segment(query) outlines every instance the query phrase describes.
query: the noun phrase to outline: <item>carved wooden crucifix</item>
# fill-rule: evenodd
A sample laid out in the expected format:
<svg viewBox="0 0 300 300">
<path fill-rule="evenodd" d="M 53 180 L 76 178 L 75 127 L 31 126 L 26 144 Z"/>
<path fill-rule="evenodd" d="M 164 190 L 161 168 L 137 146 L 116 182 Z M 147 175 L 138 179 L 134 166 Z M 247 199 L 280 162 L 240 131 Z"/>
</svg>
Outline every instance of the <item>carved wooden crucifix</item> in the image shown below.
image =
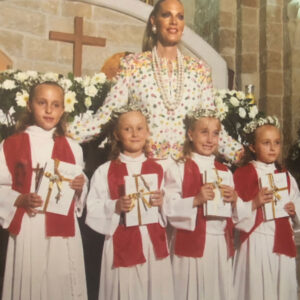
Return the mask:
<svg viewBox="0 0 300 300">
<path fill-rule="evenodd" d="M 66 42 L 73 43 L 73 70 L 74 76 L 81 76 L 82 66 L 82 46 L 84 45 L 99 46 L 104 47 L 106 43 L 106 39 L 88 36 L 83 35 L 83 17 L 75 17 L 74 28 L 74 33 L 67 33 L 51 31 L 49 33 L 49 39 L 54 40 Z"/>
</svg>

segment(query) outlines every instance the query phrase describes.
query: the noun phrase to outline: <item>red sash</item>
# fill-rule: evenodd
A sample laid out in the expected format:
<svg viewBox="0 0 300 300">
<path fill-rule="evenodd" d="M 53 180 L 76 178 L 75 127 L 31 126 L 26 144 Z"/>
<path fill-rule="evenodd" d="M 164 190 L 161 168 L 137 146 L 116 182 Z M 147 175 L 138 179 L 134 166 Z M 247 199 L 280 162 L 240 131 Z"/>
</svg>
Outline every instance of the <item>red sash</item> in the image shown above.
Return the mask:
<svg viewBox="0 0 300 300">
<path fill-rule="evenodd" d="M 142 242 L 139 226 L 126 227 L 125 225 L 119 225 L 113 236 L 114 254 L 114 261 L 113 263 L 114 267 L 126 267 L 147 262 L 143 253 Z M 108 182 L 111 198 L 113 200 L 119 199 L 125 192 L 124 176 L 128 175 L 126 165 L 118 160 L 111 161 L 108 173 Z M 157 258 L 164 258 L 169 255 L 167 245 L 166 233 L 164 228 L 158 223 L 148 224 L 147 229 L 154 248 L 154 251 Z M 147 159 L 142 165 L 141 174 L 149 174 L 154 173 L 158 174 L 158 186 L 160 187 L 163 176 L 163 170 L 161 166 L 150 159 Z"/>
<path fill-rule="evenodd" d="M 7 165 L 12 177 L 12 189 L 24 194 L 30 192 L 32 173 L 33 171 L 31 157 L 31 151 L 29 137 L 27 133 L 20 133 L 7 138 L 4 143 L 4 152 Z M 50 213 L 45 213 L 46 236 L 61 236 L 66 237 L 75 235 L 74 212 L 74 202 L 73 200 L 68 215 L 66 216 Z M 56 137 L 52 153 L 52 158 L 62 161 L 75 164 L 75 159 L 69 144 L 65 137 Z M 8 229 L 10 233 L 16 235 L 20 232 L 23 215 L 27 211 L 23 208 L 17 208 L 15 215 Z"/>
<path fill-rule="evenodd" d="M 181 229 L 176 229 L 175 248 L 175 254 L 177 255 L 189 257 L 202 257 L 204 252 L 205 245 L 206 231 L 206 219 L 203 212 L 203 206 L 198 206 L 198 209 L 196 223 L 196 227 L 194 231 L 190 231 Z M 199 169 L 197 165 L 193 160 L 190 159 L 186 161 L 184 169 L 184 177 L 182 185 L 182 197 L 185 198 L 195 196 L 200 192 L 200 189 L 203 184 L 202 178 Z M 234 253 L 233 236 L 233 223 L 231 218 L 227 218 L 227 224 L 225 230 L 225 238 L 227 243 L 228 257 L 232 257 Z M 219 170 L 228 171 L 227 167 L 219 162 L 215 161 L 215 167 Z"/>
<path fill-rule="evenodd" d="M 257 194 L 259 190 L 258 176 L 253 164 L 249 163 L 249 164 L 236 170 L 234 174 L 234 180 L 236 189 L 240 198 L 244 201 L 252 201 Z M 296 257 L 296 248 L 293 235 L 293 231 L 289 222 L 289 218 L 280 218 L 275 220 L 275 232 L 273 252 L 275 253 L 282 254 L 292 257 Z M 242 243 L 247 240 L 252 232 L 264 221 L 262 207 L 257 209 L 255 224 L 252 229 L 248 233 L 241 230 L 240 239 Z M 287 176 L 288 188 L 290 192 L 290 177 L 286 171 Z M 280 173 L 277 169 L 274 173 Z"/>
</svg>

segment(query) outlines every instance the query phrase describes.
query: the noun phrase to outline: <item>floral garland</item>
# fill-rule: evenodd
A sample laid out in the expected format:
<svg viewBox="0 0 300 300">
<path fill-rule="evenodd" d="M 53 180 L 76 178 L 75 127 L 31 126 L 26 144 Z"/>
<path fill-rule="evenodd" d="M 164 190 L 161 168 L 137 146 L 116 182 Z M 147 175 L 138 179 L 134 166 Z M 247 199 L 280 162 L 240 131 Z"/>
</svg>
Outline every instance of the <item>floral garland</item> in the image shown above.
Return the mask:
<svg viewBox="0 0 300 300">
<path fill-rule="evenodd" d="M 79 119 L 91 119 L 92 116 L 102 104 L 111 86 L 111 82 L 107 80 L 104 73 L 98 73 L 93 76 L 75 77 L 71 73 L 66 76 L 52 72 L 46 73 L 41 73 L 34 71 L 7 70 L 9 71 L 0 72 L 0 141 L 13 133 L 15 124 L 21 113 L 25 110 L 29 96 L 30 87 L 37 83 L 47 81 L 53 81 L 58 83 L 64 88 L 65 94 L 64 105 L 65 103 L 65 110 L 68 114 L 68 123 L 72 123 Z"/>
</svg>

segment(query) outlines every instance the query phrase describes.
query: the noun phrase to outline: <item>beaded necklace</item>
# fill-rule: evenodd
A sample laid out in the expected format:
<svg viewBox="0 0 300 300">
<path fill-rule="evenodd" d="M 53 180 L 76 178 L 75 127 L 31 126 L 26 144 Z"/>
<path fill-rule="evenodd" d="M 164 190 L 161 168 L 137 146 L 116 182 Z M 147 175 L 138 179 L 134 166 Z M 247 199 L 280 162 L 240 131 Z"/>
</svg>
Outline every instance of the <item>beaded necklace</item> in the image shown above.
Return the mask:
<svg viewBox="0 0 300 300">
<path fill-rule="evenodd" d="M 161 61 L 158 55 L 156 46 L 152 51 L 152 61 L 155 78 L 159 89 L 161 93 L 164 105 L 167 110 L 171 111 L 175 110 L 178 106 L 182 99 L 183 91 L 183 79 L 184 75 L 183 68 L 183 57 L 177 48 L 177 78 L 175 99 L 170 99 L 170 85 L 166 83 L 163 79 L 163 75 L 161 67 Z"/>
</svg>

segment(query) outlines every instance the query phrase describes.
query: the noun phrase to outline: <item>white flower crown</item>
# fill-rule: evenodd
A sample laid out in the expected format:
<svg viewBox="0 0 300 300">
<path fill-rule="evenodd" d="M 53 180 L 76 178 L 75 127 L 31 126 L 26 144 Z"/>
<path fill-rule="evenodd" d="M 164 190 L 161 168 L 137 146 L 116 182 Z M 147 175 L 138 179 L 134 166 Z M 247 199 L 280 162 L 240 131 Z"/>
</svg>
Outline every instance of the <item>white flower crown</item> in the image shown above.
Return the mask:
<svg viewBox="0 0 300 300">
<path fill-rule="evenodd" d="M 219 111 L 215 109 L 216 110 L 210 109 L 205 109 L 202 108 L 191 111 L 186 115 L 187 119 L 193 119 L 197 120 L 201 118 L 206 117 L 216 118 L 220 120 L 221 120 L 224 118 L 224 114 Z"/>
<path fill-rule="evenodd" d="M 253 133 L 257 128 L 262 126 L 265 125 L 272 125 L 278 128 L 280 128 L 280 124 L 278 118 L 275 116 L 268 116 L 266 117 L 262 117 L 255 119 L 247 124 L 244 128 L 243 131 L 247 134 Z"/>
<path fill-rule="evenodd" d="M 119 118 L 121 114 L 133 111 L 137 111 L 141 112 L 146 118 L 148 122 L 149 118 L 149 114 L 148 110 L 135 102 L 129 102 L 127 104 L 117 108 L 113 109 L 111 113 L 110 119 L 113 120 L 117 119 Z"/>
</svg>

